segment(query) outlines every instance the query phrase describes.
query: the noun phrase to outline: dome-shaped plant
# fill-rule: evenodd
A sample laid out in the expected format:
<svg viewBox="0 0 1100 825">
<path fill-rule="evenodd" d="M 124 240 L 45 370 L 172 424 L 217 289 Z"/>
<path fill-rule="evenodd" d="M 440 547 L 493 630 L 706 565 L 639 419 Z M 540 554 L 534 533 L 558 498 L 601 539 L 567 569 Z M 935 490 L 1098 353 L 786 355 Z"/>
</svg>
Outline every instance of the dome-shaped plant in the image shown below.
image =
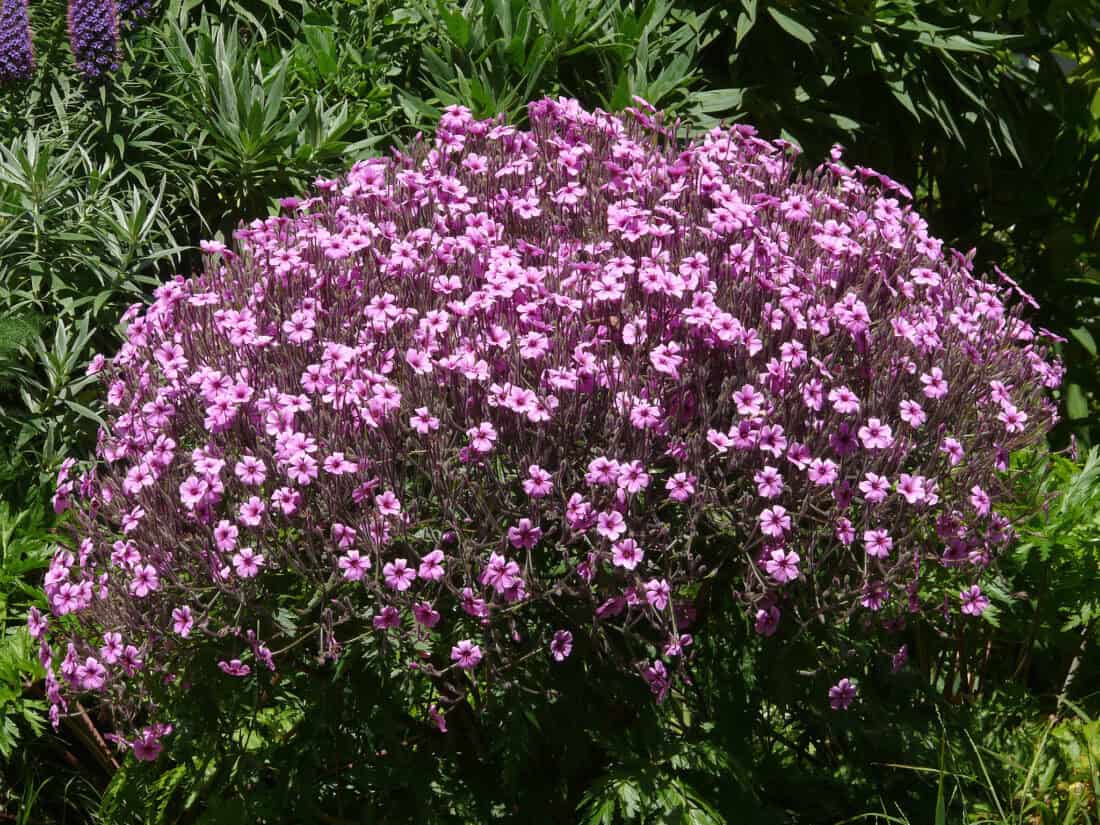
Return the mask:
<svg viewBox="0 0 1100 825">
<path fill-rule="evenodd" d="M 448 108 L 432 144 L 357 164 L 341 180 L 318 180 L 314 197 L 283 201 L 284 213 L 239 230 L 234 248 L 207 242 L 204 274 L 163 284 L 151 305 L 128 313 L 125 343 L 112 359 L 97 358 L 109 413 L 93 469 L 62 471 L 56 505 L 72 509 L 73 542 L 57 550 L 45 584 L 54 619 L 34 615 L 56 719 L 71 695 L 92 691 L 113 707 L 138 757 L 155 757 L 175 702 L 195 679 L 264 680 L 297 661 L 369 648 L 374 668 L 400 669 L 425 688 L 422 714 L 437 721 L 473 678 L 486 685 L 583 655 L 636 670 L 660 699 L 690 663 L 692 634 L 707 632 L 691 601 L 708 585 L 730 588 L 761 635 L 792 625 L 927 613 L 929 621 L 967 621 L 987 606 L 980 579 L 1012 534 L 997 505 L 1009 494 L 1008 454 L 1040 439 L 1055 417 L 1043 388 L 1057 386 L 1062 372 L 1020 313 L 1030 299 L 1009 281 L 976 278 L 970 257 L 945 249 L 910 206 L 906 188 L 870 170 L 842 166 L 839 152 L 812 173 L 797 171 L 794 148 L 740 125 L 687 142 L 642 109 L 623 116 L 584 111 L 572 100 L 544 100 L 530 105 L 530 132 Z M 847 708 L 857 687 L 845 678 L 821 702 Z"/>
</svg>

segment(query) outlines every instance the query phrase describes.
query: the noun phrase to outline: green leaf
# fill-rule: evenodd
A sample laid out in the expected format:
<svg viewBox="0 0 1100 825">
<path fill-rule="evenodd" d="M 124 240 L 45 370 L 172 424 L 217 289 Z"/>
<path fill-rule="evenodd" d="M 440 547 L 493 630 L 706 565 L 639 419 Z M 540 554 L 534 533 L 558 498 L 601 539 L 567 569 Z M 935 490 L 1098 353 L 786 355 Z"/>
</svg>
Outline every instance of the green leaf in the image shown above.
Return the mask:
<svg viewBox="0 0 1100 825">
<path fill-rule="evenodd" d="M 741 107 L 745 89 L 730 88 L 692 93 L 692 99 L 698 103 L 700 110 L 706 113 L 722 112 Z"/>
<path fill-rule="evenodd" d="M 812 31 L 805 26 L 784 13 L 775 8 L 769 7 L 768 12 L 780 27 L 790 35 L 801 42 L 812 47 L 816 40 L 816 37 Z"/>
<path fill-rule="evenodd" d="M 1087 418 L 1089 414 L 1089 406 L 1082 387 L 1076 383 L 1072 383 L 1068 385 L 1066 393 L 1066 405 L 1067 413 L 1070 419 L 1075 420 Z"/>
<path fill-rule="evenodd" d="M 1070 333 L 1093 358 L 1097 357 L 1097 346 L 1093 337 L 1087 328 L 1082 326 L 1070 329 Z"/>
</svg>

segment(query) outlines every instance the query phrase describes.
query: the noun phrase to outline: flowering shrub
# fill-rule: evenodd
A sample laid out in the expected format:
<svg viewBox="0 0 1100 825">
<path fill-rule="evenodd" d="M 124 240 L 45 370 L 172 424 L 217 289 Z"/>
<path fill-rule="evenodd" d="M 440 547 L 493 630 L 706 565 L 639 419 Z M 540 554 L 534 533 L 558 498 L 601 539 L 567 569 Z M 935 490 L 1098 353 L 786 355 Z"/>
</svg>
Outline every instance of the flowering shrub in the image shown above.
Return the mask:
<svg viewBox="0 0 1100 825">
<path fill-rule="evenodd" d="M 698 591 L 716 579 L 733 590 L 759 634 L 823 620 L 971 620 L 988 606 L 979 580 L 1013 533 L 995 507 L 1009 495 L 1008 453 L 1041 438 L 1056 416 L 1043 388 L 1058 386 L 1062 370 L 1021 315 L 1030 298 L 1001 274 L 999 283 L 974 276 L 971 258 L 945 249 L 910 206 L 906 187 L 870 170 L 842 165 L 840 150 L 811 174 L 795 170 L 795 148 L 739 125 L 686 144 L 646 108 L 622 117 L 585 111 L 570 100 L 531 103 L 531 132 L 474 118 L 462 107 L 449 108 L 431 145 L 356 164 L 343 180 L 318 180 L 314 197 L 283 200 L 284 213 L 239 229 L 235 248 L 208 241 L 204 274 L 160 286 L 153 305 L 128 312 L 125 344 L 111 360 L 96 357 L 109 411 L 95 466 L 78 476 L 71 462 L 61 472 L 55 507 L 72 510 L 73 542 L 57 550 L 45 583 L 53 619 L 32 612 L 55 721 L 73 694 L 96 693 L 117 710 L 119 728 L 139 758 L 154 758 L 189 679 L 255 680 L 312 657 L 334 660 L 357 644 L 373 649 L 377 668 L 398 664 L 437 693 L 419 713 L 445 730 L 445 708 L 474 681 L 521 678 L 526 662 L 599 656 L 636 670 L 660 700 L 690 658 Z M 841 673 L 826 699 L 838 711 L 856 700 L 859 686 Z"/>
</svg>

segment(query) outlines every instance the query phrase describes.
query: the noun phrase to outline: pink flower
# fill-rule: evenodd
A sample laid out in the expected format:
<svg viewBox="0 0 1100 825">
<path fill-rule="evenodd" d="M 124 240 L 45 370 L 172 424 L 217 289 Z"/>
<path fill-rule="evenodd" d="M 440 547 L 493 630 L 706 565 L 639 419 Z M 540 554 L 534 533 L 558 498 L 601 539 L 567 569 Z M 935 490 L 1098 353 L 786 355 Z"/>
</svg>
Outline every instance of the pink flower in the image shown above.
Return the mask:
<svg viewBox="0 0 1100 825">
<path fill-rule="evenodd" d="M 542 535 L 542 529 L 532 524 L 531 520 L 525 517 L 519 521 L 517 525 L 510 527 L 508 531 L 508 537 L 512 546 L 518 548 L 532 549 L 538 542 Z"/>
<path fill-rule="evenodd" d="M 541 468 L 537 464 L 529 465 L 528 472 L 528 478 L 523 481 L 523 488 L 526 493 L 533 498 L 541 498 L 547 496 L 551 491 L 553 487 L 551 481 L 552 475 Z"/>
<path fill-rule="evenodd" d="M 941 451 L 947 454 L 951 465 L 956 466 L 963 460 L 964 454 L 964 450 L 960 442 L 956 439 L 952 437 L 945 437 L 940 447 Z"/>
<path fill-rule="evenodd" d="M 984 516 L 989 514 L 991 507 L 991 500 L 988 494 L 978 485 L 974 485 L 970 491 L 969 501 L 979 515 Z"/>
<path fill-rule="evenodd" d="M 427 581 L 438 581 L 443 578 L 445 571 L 442 564 L 445 558 L 443 551 L 437 548 L 422 557 L 418 572 L 419 577 Z"/>
<path fill-rule="evenodd" d="M 989 598 L 983 595 L 981 588 L 977 585 L 973 585 L 961 592 L 960 597 L 962 604 L 961 611 L 965 614 L 973 616 L 979 616 L 990 606 L 990 602 Z"/>
<path fill-rule="evenodd" d="M 142 736 L 131 742 L 131 747 L 134 754 L 135 758 L 141 761 L 155 761 L 161 752 L 163 747 L 161 743 L 153 732 L 147 729 Z"/>
<path fill-rule="evenodd" d="M 891 446 L 893 440 L 891 428 L 876 418 L 869 418 L 866 424 L 858 429 L 859 437 L 867 449 L 885 449 Z"/>
<path fill-rule="evenodd" d="M 481 575 L 480 580 L 483 585 L 492 586 L 498 593 L 502 593 L 515 585 L 521 569 L 516 562 L 508 559 L 495 552 L 490 555 L 489 561 Z"/>
<path fill-rule="evenodd" d="M 888 479 L 873 472 L 868 472 L 858 486 L 860 491 L 864 494 L 865 501 L 870 504 L 877 504 L 882 502 L 886 497 L 890 487 L 890 483 Z"/>
<path fill-rule="evenodd" d="M 938 367 L 933 367 L 929 372 L 921 375 L 920 380 L 924 386 L 923 393 L 926 397 L 933 399 L 938 399 L 944 397 L 948 391 L 948 385 L 943 375 L 942 369 Z"/>
<path fill-rule="evenodd" d="M 560 662 L 568 658 L 571 653 L 573 645 L 573 637 L 571 632 L 567 630 L 558 630 L 554 634 L 550 644 L 550 648 L 551 654 L 554 660 Z"/>
<path fill-rule="evenodd" d="M 893 540 L 885 529 L 876 529 L 863 532 L 863 538 L 867 555 L 879 558 L 886 558 L 889 554 L 893 546 Z"/>
<path fill-rule="evenodd" d="M 420 407 L 415 410 L 415 414 L 409 419 L 410 426 L 418 433 L 422 435 L 426 435 L 431 432 L 438 431 L 440 427 L 440 419 L 431 415 L 427 407 Z"/>
<path fill-rule="evenodd" d="M 392 491 L 387 490 L 382 494 L 375 497 L 375 503 L 381 515 L 389 517 L 398 515 L 401 511 L 401 504 Z"/>
<path fill-rule="evenodd" d="M 151 565 L 147 564 L 138 566 L 133 570 L 133 579 L 130 584 L 129 589 L 132 594 L 138 598 L 144 598 L 151 592 L 158 590 L 159 586 L 159 580 L 157 570 Z"/>
<path fill-rule="evenodd" d="M 838 473 L 838 468 L 835 462 L 829 459 L 823 459 L 817 458 L 812 461 L 808 469 L 808 476 L 811 482 L 818 486 L 827 486 L 832 484 L 837 479 Z"/>
<path fill-rule="evenodd" d="M 183 638 L 187 638 L 190 634 L 193 624 L 192 613 L 190 607 L 185 605 L 172 610 L 173 628 L 174 632 Z"/>
<path fill-rule="evenodd" d="M 834 710 L 847 710 L 854 700 L 857 693 L 856 686 L 847 678 L 842 678 L 837 684 L 829 689 L 829 693 L 830 707 Z"/>
<path fill-rule="evenodd" d="M 433 608 L 432 605 L 426 602 L 417 602 L 412 608 L 415 621 L 424 627 L 429 629 L 433 628 L 437 625 L 441 618 L 440 613 Z"/>
<path fill-rule="evenodd" d="M 780 505 L 776 505 L 763 511 L 759 517 L 762 533 L 773 538 L 782 538 L 785 533 L 791 526 L 791 520 L 785 508 Z"/>
<path fill-rule="evenodd" d="M 661 580 L 653 579 L 645 583 L 645 593 L 646 599 L 651 606 L 658 611 L 662 611 L 667 607 L 671 592 L 671 588 L 667 580 Z"/>
<path fill-rule="evenodd" d="M 1025 423 L 1028 419 L 1027 414 L 1019 410 L 1014 406 L 1010 404 L 1004 404 L 1002 410 L 998 415 L 998 420 L 1004 424 L 1006 431 L 1010 433 L 1019 432 L 1023 432 Z"/>
<path fill-rule="evenodd" d="M 617 480 L 618 487 L 625 490 L 630 494 L 634 494 L 649 486 L 649 477 L 640 461 L 632 461 L 620 465 Z"/>
<path fill-rule="evenodd" d="M 103 634 L 104 644 L 99 650 L 101 658 L 108 664 L 114 664 L 118 662 L 123 652 L 124 648 L 122 641 L 122 635 L 117 632 L 109 632 Z"/>
<path fill-rule="evenodd" d="M 265 562 L 264 556 L 255 552 L 254 548 L 248 547 L 242 547 L 238 552 L 233 555 L 231 560 L 237 575 L 243 578 L 251 578 L 256 576 Z"/>
<path fill-rule="evenodd" d="M 926 495 L 925 484 L 925 478 L 921 476 L 914 476 L 903 472 L 899 477 L 897 484 L 897 490 L 906 500 L 910 504 L 914 504 L 919 503 L 924 500 Z"/>
<path fill-rule="evenodd" d="M 482 652 L 479 646 L 474 644 L 470 639 L 460 641 L 452 647 L 451 654 L 451 658 L 460 668 L 469 670 L 475 668 L 482 659 Z"/>
<path fill-rule="evenodd" d="M 589 463 L 585 479 L 589 484 L 610 486 L 617 483 L 620 470 L 619 462 L 600 456 Z"/>
<path fill-rule="evenodd" d="M 365 574 L 371 567 L 371 562 L 369 557 L 363 556 L 356 550 L 353 549 L 348 551 L 338 559 L 338 566 L 343 572 L 343 577 L 349 581 L 358 581 L 362 580 Z"/>
<path fill-rule="evenodd" d="M 783 479 L 777 468 L 767 465 L 753 475 L 754 481 L 757 486 L 757 491 L 760 496 L 766 498 L 773 498 L 777 496 L 782 492 L 783 486 Z"/>
<path fill-rule="evenodd" d="M 399 558 L 387 563 L 383 566 L 383 575 L 387 585 L 400 592 L 407 590 L 416 578 L 416 571 L 408 565 L 407 559 Z"/>
<path fill-rule="evenodd" d="M 217 548 L 222 551 L 230 551 L 235 547 L 239 531 L 237 527 L 228 521 L 223 519 L 218 523 L 213 532 L 214 541 Z"/>
<path fill-rule="evenodd" d="M 398 610 L 392 605 L 386 605 L 372 618 L 372 624 L 375 630 L 389 630 L 400 626 L 400 615 Z"/>
<path fill-rule="evenodd" d="M 644 557 L 644 552 L 634 539 L 627 538 L 613 544 L 612 561 L 614 565 L 629 570 L 634 570 L 638 564 Z"/>
<path fill-rule="evenodd" d="M 831 390 L 828 394 L 828 400 L 832 403 L 834 410 L 843 414 L 858 413 L 860 409 L 860 405 L 858 397 L 847 386 L 841 386 Z"/>
<path fill-rule="evenodd" d="M 466 433 L 470 440 L 470 447 L 477 452 L 482 454 L 490 452 L 493 448 L 493 445 L 497 438 L 497 432 L 490 422 L 483 422 L 476 427 L 468 429 Z"/>
<path fill-rule="evenodd" d="M 798 578 L 800 557 L 795 551 L 784 551 L 781 547 L 771 551 L 765 561 L 765 568 L 769 575 L 778 582 L 782 584 Z"/>
<path fill-rule="evenodd" d="M 597 532 L 602 536 L 612 541 L 616 541 L 626 530 L 625 520 L 622 514 L 616 510 L 600 512 L 597 517 Z"/>
<path fill-rule="evenodd" d="M 264 463 L 260 460 L 252 456 L 244 456 L 235 464 L 234 471 L 238 479 L 245 485 L 256 486 L 262 485 L 266 477 L 266 469 Z"/>
<path fill-rule="evenodd" d="M 31 638 L 37 641 L 42 638 L 48 628 L 48 621 L 42 614 L 37 607 L 31 607 L 28 614 L 27 621 L 27 625 Z"/>
<path fill-rule="evenodd" d="M 301 505 L 301 492 L 287 487 L 283 487 L 276 490 L 272 496 L 272 501 L 274 505 L 278 507 L 284 515 L 289 516 L 295 514 Z"/>
<path fill-rule="evenodd" d="M 773 635 L 777 631 L 781 615 L 779 608 L 773 606 L 765 608 L 761 608 L 756 611 L 754 626 L 755 632 L 762 636 L 769 637 Z"/>
<path fill-rule="evenodd" d="M 920 428 L 926 420 L 927 416 L 920 404 L 912 400 L 907 399 L 900 402 L 900 418 L 915 429 Z"/>
<path fill-rule="evenodd" d="M 245 526 L 254 527 L 259 525 L 262 520 L 262 516 L 266 509 L 264 502 L 256 496 L 252 496 L 246 502 L 242 503 L 238 512 L 238 521 Z"/>
<path fill-rule="evenodd" d="M 194 509 L 205 497 L 209 489 L 207 482 L 199 479 L 195 476 L 189 476 L 185 481 L 180 484 L 179 491 L 181 503 L 189 510 Z"/>
<path fill-rule="evenodd" d="M 669 492 L 669 498 L 674 501 L 681 502 L 685 502 L 690 499 L 695 489 L 694 485 L 696 480 L 695 476 L 689 474 L 684 472 L 678 472 L 667 480 L 665 487 Z"/>
<path fill-rule="evenodd" d="M 217 663 L 219 668 L 228 675 L 239 677 L 245 677 L 251 673 L 250 665 L 242 663 L 240 659 L 235 658 L 228 661 L 222 660 Z"/>
</svg>

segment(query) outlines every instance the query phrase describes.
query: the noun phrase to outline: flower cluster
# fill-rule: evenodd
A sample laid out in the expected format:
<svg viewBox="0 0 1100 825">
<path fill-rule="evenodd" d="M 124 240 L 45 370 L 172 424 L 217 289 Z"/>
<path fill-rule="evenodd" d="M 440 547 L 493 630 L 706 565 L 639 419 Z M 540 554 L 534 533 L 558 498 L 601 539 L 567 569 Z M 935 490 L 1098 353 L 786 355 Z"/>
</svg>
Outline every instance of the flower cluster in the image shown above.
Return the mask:
<svg viewBox="0 0 1100 825">
<path fill-rule="evenodd" d="M 142 21 L 149 19 L 153 14 L 155 6 L 158 4 L 158 0 L 118 0 L 117 7 L 120 24 L 124 31 L 130 31 L 138 27 Z"/>
<path fill-rule="evenodd" d="M 71 49 L 79 72 L 88 80 L 97 80 L 118 69 L 120 57 L 119 44 L 119 11 L 114 0 L 68 0 L 68 27 Z"/>
<path fill-rule="evenodd" d="M 29 79 L 35 71 L 35 61 L 31 31 L 26 0 L 0 0 L 0 83 L 10 83 Z"/>
<path fill-rule="evenodd" d="M 115 705 L 139 755 L 156 753 L 155 698 L 203 668 L 228 681 L 257 678 L 305 654 L 337 659 L 343 645 L 370 644 L 397 656 L 439 692 L 423 710 L 444 730 L 442 710 L 475 671 L 482 679 L 534 660 L 565 668 L 575 656 L 618 656 L 662 698 L 691 654 L 695 593 L 714 580 L 732 587 L 761 636 L 824 614 L 895 623 L 910 612 L 970 621 L 988 605 L 977 582 L 1013 533 L 997 507 L 1009 493 L 1008 454 L 1041 438 L 1056 416 L 1043 392 L 1062 378 L 1044 338 L 1020 317 L 1030 298 L 1010 281 L 975 276 L 971 258 L 944 248 L 910 204 L 905 187 L 871 170 L 843 165 L 839 149 L 814 172 L 798 172 L 794 147 L 738 124 L 686 142 L 642 104 L 619 117 L 550 99 L 530 104 L 530 132 L 449 107 L 432 142 L 355 165 L 343 180 L 318 179 L 312 197 L 284 199 L 282 213 L 238 229 L 234 247 L 206 241 L 204 274 L 161 285 L 152 304 L 126 314 L 126 340 L 113 359 L 95 358 L 109 409 L 94 468 L 62 470 L 54 506 L 72 510 L 73 541 L 55 554 L 44 584 L 54 618 L 35 616 L 55 719 L 73 693 L 94 692 Z M 857 693 L 846 678 L 828 693 L 833 708 L 846 708 Z"/>
</svg>

